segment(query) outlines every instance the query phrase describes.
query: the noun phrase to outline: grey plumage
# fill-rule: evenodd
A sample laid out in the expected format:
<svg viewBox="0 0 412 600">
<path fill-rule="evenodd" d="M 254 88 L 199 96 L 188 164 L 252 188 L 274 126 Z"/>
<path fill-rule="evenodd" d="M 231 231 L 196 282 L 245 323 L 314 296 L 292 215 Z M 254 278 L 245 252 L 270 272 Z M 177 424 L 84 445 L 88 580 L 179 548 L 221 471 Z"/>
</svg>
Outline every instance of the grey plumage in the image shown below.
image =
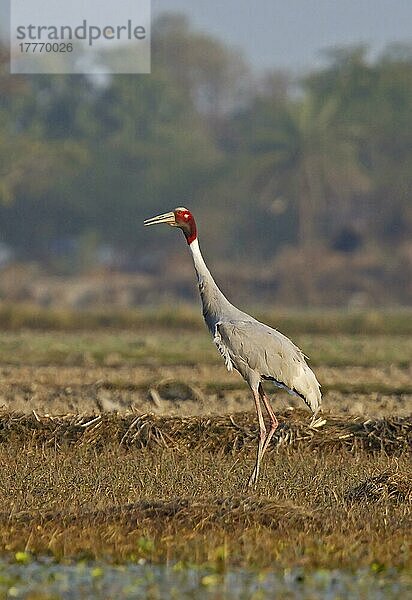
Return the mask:
<svg viewBox="0 0 412 600">
<path fill-rule="evenodd" d="M 232 305 L 219 289 L 205 264 L 196 239 L 191 245 L 195 269 L 197 273 L 204 319 L 224 360 L 228 370 L 237 369 L 251 387 L 263 379 L 271 380 L 278 386 L 302 398 L 314 413 L 319 409 L 321 402 L 320 386 L 313 372 L 309 367 L 301 350 L 283 334 L 259 321 Z"/>
<path fill-rule="evenodd" d="M 249 480 L 249 485 L 256 485 L 262 458 L 278 425 L 276 417 L 262 386 L 263 380 L 271 380 L 277 386 L 303 399 L 315 414 L 319 410 L 321 403 L 320 386 L 313 372 L 309 367 L 301 350 L 283 334 L 259 321 L 232 305 L 218 288 L 203 259 L 198 243 L 196 225 L 192 214 L 186 208 L 179 208 L 174 211 L 145 221 L 145 226 L 164 222 L 182 229 L 188 242 L 198 279 L 204 319 L 216 345 L 224 360 L 228 370 L 236 369 L 248 383 L 253 393 L 259 424 L 259 440 L 257 457 L 254 469 Z M 271 426 L 268 432 L 263 419 L 260 401 L 264 404 L 269 416 Z"/>
<path fill-rule="evenodd" d="M 253 384 L 254 377 L 258 375 L 261 379 L 272 380 L 279 388 L 284 388 L 292 394 L 300 396 L 314 413 L 318 410 L 321 402 L 320 387 L 313 372 L 308 366 L 300 349 L 281 333 L 254 319 L 244 321 L 232 321 L 222 320 L 216 325 L 217 333 L 220 337 L 218 348 L 227 352 L 233 365 L 247 381 Z"/>
</svg>

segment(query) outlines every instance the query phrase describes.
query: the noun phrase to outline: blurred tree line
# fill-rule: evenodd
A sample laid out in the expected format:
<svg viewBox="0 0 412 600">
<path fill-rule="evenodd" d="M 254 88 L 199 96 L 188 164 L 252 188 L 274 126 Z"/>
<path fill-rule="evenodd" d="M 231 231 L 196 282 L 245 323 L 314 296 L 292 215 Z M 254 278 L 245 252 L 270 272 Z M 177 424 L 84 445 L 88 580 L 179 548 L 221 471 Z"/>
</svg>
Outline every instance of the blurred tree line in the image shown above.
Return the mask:
<svg viewBox="0 0 412 600">
<path fill-rule="evenodd" d="M 88 267 L 87 250 L 104 245 L 117 251 L 122 268 L 163 270 L 155 261 L 159 237 L 142 229 L 143 218 L 184 204 L 198 214 L 207 255 L 223 267 L 241 266 L 245 274 L 271 282 L 271 289 L 286 301 L 292 294 L 304 303 L 322 302 L 322 291 L 332 286 L 347 290 L 332 303 L 365 291 L 361 279 L 365 277 L 377 283 L 365 290 L 370 296 L 391 285 L 390 301 L 407 302 L 411 300 L 412 230 L 412 50 L 405 46 L 393 46 L 374 62 L 368 61 L 366 48 L 336 49 L 327 53 L 325 67 L 311 73 L 297 83 L 283 72 L 256 76 L 239 55 L 214 38 L 193 30 L 184 15 L 164 14 L 153 24 L 152 75 L 99 78 L 87 76 L 9 76 L 7 51 L 0 52 L 0 238 L 14 248 L 20 260 L 37 260 L 52 270 L 62 268 L 57 258 L 76 247 L 80 259 L 69 263 L 80 269 Z M 175 237 L 161 233 L 161 244 L 174 250 Z"/>
</svg>

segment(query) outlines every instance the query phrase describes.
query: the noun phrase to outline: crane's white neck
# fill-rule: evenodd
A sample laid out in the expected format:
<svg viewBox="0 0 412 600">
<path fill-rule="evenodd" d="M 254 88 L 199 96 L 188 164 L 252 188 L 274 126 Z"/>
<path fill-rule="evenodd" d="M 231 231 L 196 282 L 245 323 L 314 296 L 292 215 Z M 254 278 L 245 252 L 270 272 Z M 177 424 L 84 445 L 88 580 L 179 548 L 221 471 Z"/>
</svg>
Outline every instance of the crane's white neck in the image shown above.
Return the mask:
<svg viewBox="0 0 412 600">
<path fill-rule="evenodd" d="M 201 252 L 197 237 L 188 245 L 191 251 L 195 269 L 198 276 L 199 282 L 200 285 L 200 279 L 206 277 L 213 279 L 206 265 Z"/>
<path fill-rule="evenodd" d="M 226 314 L 230 313 L 234 308 L 219 289 L 206 265 L 202 256 L 197 238 L 188 245 L 191 251 L 195 269 L 197 274 L 198 282 L 203 308 L 203 315 L 210 330 L 214 333 L 214 329 L 217 322 Z"/>
</svg>

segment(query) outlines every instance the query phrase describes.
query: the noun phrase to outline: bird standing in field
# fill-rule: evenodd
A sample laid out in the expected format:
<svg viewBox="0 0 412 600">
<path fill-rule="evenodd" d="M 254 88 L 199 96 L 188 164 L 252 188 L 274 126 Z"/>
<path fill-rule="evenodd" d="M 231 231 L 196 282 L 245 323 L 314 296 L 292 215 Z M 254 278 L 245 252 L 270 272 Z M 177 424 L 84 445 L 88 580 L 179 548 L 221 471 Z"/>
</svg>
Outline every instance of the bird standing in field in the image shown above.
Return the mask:
<svg viewBox="0 0 412 600">
<path fill-rule="evenodd" d="M 198 243 L 196 222 L 191 212 L 185 208 L 181 207 L 169 212 L 143 221 L 145 226 L 164 223 L 182 230 L 190 248 L 197 276 L 205 321 L 213 337 L 214 342 L 223 357 L 228 371 L 237 370 L 247 382 L 253 394 L 259 426 L 259 438 L 257 456 L 254 468 L 248 481 L 248 486 L 254 486 L 258 480 L 261 462 L 278 425 L 277 419 L 262 385 L 262 380 L 270 380 L 277 386 L 302 399 L 315 414 L 319 410 L 321 402 L 320 386 L 313 372 L 309 367 L 301 350 L 280 332 L 260 322 L 231 304 L 217 286 L 204 261 Z M 261 401 L 267 412 L 270 420 L 270 429 L 266 429 L 262 412 Z"/>
</svg>

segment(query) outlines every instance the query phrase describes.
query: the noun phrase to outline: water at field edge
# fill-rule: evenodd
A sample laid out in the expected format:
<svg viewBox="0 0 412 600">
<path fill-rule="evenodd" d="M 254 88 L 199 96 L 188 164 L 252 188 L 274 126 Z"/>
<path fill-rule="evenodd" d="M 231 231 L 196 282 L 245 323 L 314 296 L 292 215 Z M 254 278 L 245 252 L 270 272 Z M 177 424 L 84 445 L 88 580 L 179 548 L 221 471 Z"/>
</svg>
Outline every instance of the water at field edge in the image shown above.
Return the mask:
<svg viewBox="0 0 412 600">
<path fill-rule="evenodd" d="M 141 564 L 110 565 L 100 562 L 55 563 L 46 559 L 33 561 L 26 564 L 0 562 L 0 598 L 35 598 L 39 600 L 78 600 L 84 598 L 105 599 L 148 599 L 152 600 L 177 599 L 192 599 L 262 600 L 278 597 L 292 599 L 358 599 L 383 600 L 412 597 L 412 573 L 399 573 L 393 569 L 383 570 L 378 566 L 353 572 L 341 570 L 323 570 L 304 571 L 300 569 L 290 569 L 281 571 L 238 569 L 227 570 L 222 575 L 205 567 L 189 567 L 178 564 L 172 566 Z"/>
</svg>

